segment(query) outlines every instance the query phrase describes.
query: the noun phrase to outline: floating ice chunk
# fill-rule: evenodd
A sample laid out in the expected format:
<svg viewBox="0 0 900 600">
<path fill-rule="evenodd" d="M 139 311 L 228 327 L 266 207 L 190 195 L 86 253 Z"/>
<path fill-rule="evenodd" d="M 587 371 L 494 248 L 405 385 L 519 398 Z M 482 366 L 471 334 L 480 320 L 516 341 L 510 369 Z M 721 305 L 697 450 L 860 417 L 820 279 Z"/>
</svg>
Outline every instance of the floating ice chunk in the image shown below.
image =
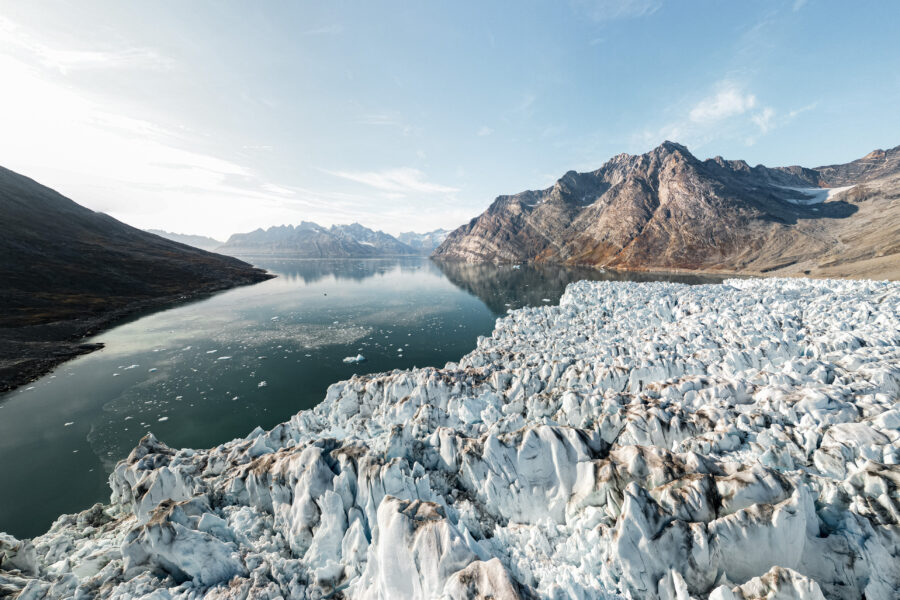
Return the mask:
<svg viewBox="0 0 900 600">
<path fill-rule="evenodd" d="M 221 356 L 216 359 L 218 360 L 229 360 L 233 357 L 231 356 Z"/>
<path fill-rule="evenodd" d="M 68 427 L 74 424 L 74 422 L 66 422 L 65 424 L 64 422 L 64 427 Z"/>
<path fill-rule="evenodd" d="M 367 360 L 362 354 L 359 354 L 354 357 L 354 356 L 345 357 L 342 361 L 346 364 L 352 364 L 361 363 Z"/>
<path fill-rule="evenodd" d="M 148 369 L 149 374 L 150 373 L 156 372 L 159 370 L 155 367 Z"/>
<path fill-rule="evenodd" d="M 258 384 L 258 388 L 262 388 L 267 386 L 267 382 L 265 381 L 260 381 Z"/>
<path fill-rule="evenodd" d="M 164 416 L 159 418 L 158 417 L 158 422 L 164 422 L 169 420 L 169 418 L 168 416 Z"/>
</svg>

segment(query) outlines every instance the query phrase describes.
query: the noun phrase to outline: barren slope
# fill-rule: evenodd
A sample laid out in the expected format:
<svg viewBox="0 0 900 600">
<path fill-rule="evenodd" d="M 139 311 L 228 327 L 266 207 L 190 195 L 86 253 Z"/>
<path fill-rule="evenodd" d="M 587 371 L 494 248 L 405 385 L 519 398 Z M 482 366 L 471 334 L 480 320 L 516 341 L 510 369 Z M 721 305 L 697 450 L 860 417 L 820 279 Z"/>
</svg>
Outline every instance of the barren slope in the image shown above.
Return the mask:
<svg viewBox="0 0 900 600">
<path fill-rule="evenodd" d="M 809 169 L 800 167 L 770 168 L 719 158 L 699 161 L 684 147 L 669 141 L 643 156 L 617 155 L 596 171 L 588 173 L 567 172 L 552 188 L 499 197 L 483 214 L 450 234 L 433 256 L 438 259 L 471 261 L 518 262 L 530 261 L 593 265 L 628 270 L 691 270 L 766 273 L 776 272 L 896 278 L 899 267 L 900 217 L 896 200 L 900 194 L 900 148 L 874 152 L 853 163 Z"/>
</svg>

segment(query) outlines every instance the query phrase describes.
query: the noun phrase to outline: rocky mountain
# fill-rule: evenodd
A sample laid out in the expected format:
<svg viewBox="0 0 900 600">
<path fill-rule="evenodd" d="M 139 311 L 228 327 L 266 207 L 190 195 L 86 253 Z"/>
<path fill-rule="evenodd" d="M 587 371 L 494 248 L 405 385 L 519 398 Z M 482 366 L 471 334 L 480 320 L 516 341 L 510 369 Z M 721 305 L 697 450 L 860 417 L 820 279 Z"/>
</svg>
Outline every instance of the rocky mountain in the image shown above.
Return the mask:
<svg viewBox="0 0 900 600">
<path fill-rule="evenodd" d="M 408 245 L 423 254 L 430 254 L 446 239 L 451 230 L 437 229 L 426 233 L 404 232 L 398 235 L 397 239 L 403 243 Z"/>
<path fill-rule="evenodd" d="M 260 229 L 247 233 L 232 235 L 229 239 L 219 250 L 228 254 L 243 255 L 285 255 L 308 258 L 338 258 L 410 255 L 417 254 L 416 250 L 386 233 L 369 229 L 357 223 L 346 225 L 337 225 L 327 228 L 311 222 L 302 222 L 296 226 L 287 225 L 271 227 L 265 230 Z"/>
<path fill-rule="evenodd" d="M 0 222 L 4 223 L 0 245 L 0 392 L 19 385 L 73 356 L 98 347 L 79 341 L 86 336 L 127 315 L 215 291 L 268 279 L 270 275 L 239 260 L 190 247 L 129 226 L 105 214 L 94 212 L 22 175 L 0 168 Z"/>
<path fill-rule="evenodd" d="M 467 261 L 571 263 L 632 270 L 706 270 L 755 273 L 794 273 L 859 277 L 900 278 L 900 147 L 874 152 L 852 163 L 814 168 L 749 166 L 746 162 L 716 158 L 700 161 L 681 145 L 668 141 L 644 155 L 617 155 L 593 173 L 568 172 L 548 189 L 498 197 L 484 213 L 451 233 L 434 253 L 434 258 Z"/>
<path fill-rule="evenodd" d="M 223 245 L 223 242 L 207 236 L 175 233 L 156 229 L 149 229 L 148 232 L 170 240 L 212 252 L 213 252 L 219 247 Z"/>
</svg>

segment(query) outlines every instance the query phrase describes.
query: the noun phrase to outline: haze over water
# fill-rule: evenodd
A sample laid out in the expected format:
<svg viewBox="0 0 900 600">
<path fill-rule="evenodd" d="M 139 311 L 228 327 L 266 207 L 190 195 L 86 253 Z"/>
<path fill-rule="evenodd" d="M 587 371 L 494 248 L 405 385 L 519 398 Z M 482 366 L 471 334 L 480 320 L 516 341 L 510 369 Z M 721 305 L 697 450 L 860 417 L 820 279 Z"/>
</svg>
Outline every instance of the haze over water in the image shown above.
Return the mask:
<svg viewBox="0 0 900 600">
<path fill-rule="evenodd" d="M 0 494 L 0 530 L 20 537 L 41 534 L 59 514 L 76 512 L 108 499 L 107 473 L 149 432 L 172 447 L 206 448 L 248 434 L 256 425 L 267 429 L 322 400 L 329 385 L 357 374 L 439 365 L 457 360 L 474 348 L 479 335 L 490 335 L 496 318 L 520 306 L 557 303 L 567 284 L 578 279 L 668 279 L 698 284 L 719 279 L 689 276 L 605 273 L 599 270 L 500 265 L 437 264 L 423 258 L 359 260 L 317 260 L 259 259 L 252 262 L 279 275 L 274 280 L 225 292 L 208 299 L 142 317 L 97 336 L 105 349 L 68 362 L 38 381 L 0 397 L 0 482 L 16 494 Z M 341 359 L 361 353 L 367 362 L 348 366 Z"/>
</svg>

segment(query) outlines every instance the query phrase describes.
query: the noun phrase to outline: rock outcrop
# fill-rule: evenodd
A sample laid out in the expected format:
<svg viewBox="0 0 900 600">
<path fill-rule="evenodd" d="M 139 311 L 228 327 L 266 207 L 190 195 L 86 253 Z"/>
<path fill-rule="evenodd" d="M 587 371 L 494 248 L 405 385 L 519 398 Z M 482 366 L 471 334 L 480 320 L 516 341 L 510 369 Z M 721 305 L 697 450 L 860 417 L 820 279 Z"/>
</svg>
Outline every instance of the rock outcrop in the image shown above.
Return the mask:
<svg viewBox="0 0 900 600">
<path fill-rule="evenodd" d="M 458 364 L 358 377 L 331 386 L 323 403 L 268 431 L 260 430 L 210 450 L 171 449 L 150 435 L 110 475 L 111 504 L 59 519 L 46 534 L 30 541 L 0 535 L 0 594 L 16 598 L 252 599 L 309 598 L 422 599 L 616 598 L 745 600 L 758 598 L 890 600 L 900 585 L 900 283 L 770 279 L 695 286 L 666 283 L 581 282 L 569 286 L 559 305 L 514 310 Z"/>
<path fill-rule="evenodd" d="M 753 273 L 797 273 L 865 277 L 900 278 L 900 147 L 876 152 L 849 164 L 808 169 L 800 167 L 770 168 L 716 158 L 700 161 L 682 145 L 666 142 L 645 155 L 618 155 L 595 171 L 586 173 L 568 172 L 549 189 L 498 197 L 486 212 L 451 233 L 432 256 L 441 260 L 571 263 L 631 270 L 712 270 Z"/>
</svg>

